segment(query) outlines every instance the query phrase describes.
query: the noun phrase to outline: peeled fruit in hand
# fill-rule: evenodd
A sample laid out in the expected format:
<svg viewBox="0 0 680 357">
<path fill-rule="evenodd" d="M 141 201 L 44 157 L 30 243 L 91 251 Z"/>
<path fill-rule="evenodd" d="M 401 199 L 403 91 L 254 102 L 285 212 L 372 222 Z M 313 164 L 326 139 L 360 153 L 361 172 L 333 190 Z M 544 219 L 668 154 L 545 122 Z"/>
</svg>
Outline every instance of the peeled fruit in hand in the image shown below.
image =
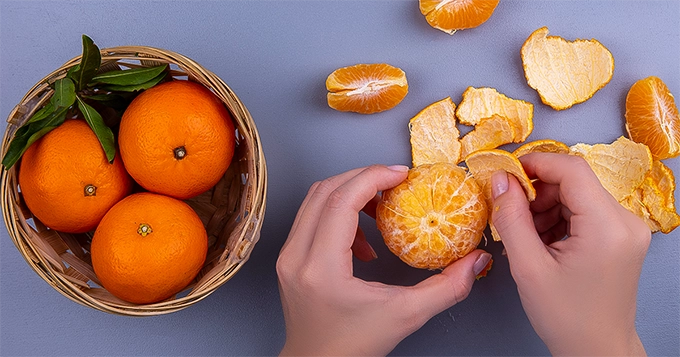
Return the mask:
<svg viewBox="0 0 680 357">
<path fill-rule="evenodd" d="M 206 257 L 208 240 L 206 231 L 200 219 L 190 206 L 179 200 L 167 196 L 145 192 L 131 195 L 117 203 L 103 218 L 93 237 L 91 247 L 92 266 L 103 287 L 116 297 L 135 304 L 146 304 L 161 301 L 169 298 L 181 291 L 194 279 L 203 266 Z"/>
<path fill-rule="evenodd" d="M 126 169 L 135 180 L 147 190 L 181 199 L 186 199 L 199 195 L 212 187 L 221 179 L 231 162 L 235 147 L 235 131 L 231 116 L 222 102 L 208 89 L 200 84 L 188 81 L 177 80 L 158 85 L 141 93 L 133 100 L 124 113 L 120 123 L 119 142 L 121 155 Z"/>
<path fill-rule="evenodd" d="M 410 170 L 407 179 L 392 189 L 384 191 L 376 211 L 376 222 L 388 248 L 403 261 L 416 268 L 438 269 L 443 268 L 474 250 L 481 240 L 482 234 L 487 222 L 487 206 L 478 183 L 463 168 L 451 163 L 421 164 Z"/>
<path fill-rule="evenodd" d="M 32 214 L 49 228 L 67 233 L 83 233 L 95 229 L 102 218 L 111 207 L 130 193 L 132 186 L 132 181 L 125 170 L 119 155 L 115 157 L 113 163 L 109 163 L 95 134 L 84 120 L 69 119 L 32 144 L 23 155 L 19 172 L 19 184 L 23 198 Z"/>
</svg>

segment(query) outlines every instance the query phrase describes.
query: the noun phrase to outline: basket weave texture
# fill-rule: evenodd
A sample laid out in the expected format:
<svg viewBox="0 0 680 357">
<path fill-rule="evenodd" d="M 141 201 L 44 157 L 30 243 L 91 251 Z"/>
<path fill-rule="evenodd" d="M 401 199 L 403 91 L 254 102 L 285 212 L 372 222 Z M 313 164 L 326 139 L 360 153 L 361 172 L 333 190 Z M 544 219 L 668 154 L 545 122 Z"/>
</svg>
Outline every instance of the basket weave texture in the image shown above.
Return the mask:
<svg viewBox="0 0 680 357">
<path fill-rule="evenodd" d="M 203 268 L 193 282 L 182 292 L 170 299 L 155 304 L 137 305 L 119 300 L 101 286 L 92 267 L 89 248 L 93 232 L 82 234 L 69 234 L 48 229 L 32 215 L 23 200 L 18 183 L 18 164 L 0 174 L 3 217 L 10 236 L 21 254 L 37 274 L 63 295 L 76 302 L 109 313 L 134 316 L 146 316 L 170 313 L 187 307 L 203 299 L 231 278 L 245 263 L 259 238 L 266 204 L 267 173 L 265 160 L 256 126 L 249 112 L 232 90 L 217 76 L 185 56 L 165 50 L 140 46 L 128 46 L 101 49 L 102 63 L 100 72 L 124 68 L 137 68 L 169 64 L 171 76 L 176 79 L 188 79 L 202 84 L 213 91 L 223 102 L 232 115 L 236 131 L 236 147 L 232 163 L 220 182 L 204 194 L 186 201 L 202 219 L 209 238 L 208 255 Z M 70 68 L 81 62 L 79 56 L 69 61 L 37 83 L 10 113 L 2 145 L 3 157 L 17 129 L 48 101 L 52 94 L 51 83 L 65 76 Z"/>
</svg>

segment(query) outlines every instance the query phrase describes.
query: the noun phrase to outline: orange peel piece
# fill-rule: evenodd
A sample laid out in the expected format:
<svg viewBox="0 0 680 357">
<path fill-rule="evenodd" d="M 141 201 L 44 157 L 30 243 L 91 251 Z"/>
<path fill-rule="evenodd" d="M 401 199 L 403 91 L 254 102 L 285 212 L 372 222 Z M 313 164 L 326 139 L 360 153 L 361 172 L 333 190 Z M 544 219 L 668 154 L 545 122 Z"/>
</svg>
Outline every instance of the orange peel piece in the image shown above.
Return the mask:
<svg viewBox="0 0 680 357">
<path fill-rule="evenodd" d="M 557 110 L 566 109 L 576 104 L 586 101 L 611 80 L 614 70 L 614 60 L 610 51 L 598 41 L 594 39 L 588 40 L 579 39 L 570 43 L 559 36 L 548 36 L 549 31 L 547 27 L 542 27 L 533 32 L 524 43 L 521 49 L 521 56 L 526 78 L 529 86 L 537 91 L 543 103 Z"/>
<path fill-rule="evenodd" d="M 497 115 L 483 119 L 477 124 L 473 130 L 464 135 L 460 141 L 462 145 L 461 157 L 465 158 L 472 153 L 481 150 L 494 149 L 505 144 L 511 143 L 515 134 L 518 130 L 504 117 Z"/>
<path fill-rule="evenodd" d="M 524 144 L 513 151 L 513 155 L 519 158 L 530 153 L 537 152 L 568 154 L 570 150 L 568 146 L 561 142 L 555 140 L 549 139 L 543 139 L 541 140 L 537 140 L 530 142 Z"/>
<path fill-rule="evenodd" d="M 675 190 L 675 179 L 672 170 L 658 160 L 653 162 L 652 167 L 641 187 L 642 195 L 642 202 L 649 212 L 651 217 L 659 226 L 659 230 L 665 233 L 669 233 L 680 224 L 680 217 L 676 211 L 674 194 Z"/>
<path fill-rule="evenodd" d="M 433 269 L 443 268 L 474 250 L 480 242 L 487 220 L 487 207 L 479 185 L 465 169 L 452 163 L 437 163 L 432 165 L 424 164 L 409 170 L 407 179 L 395 187 L 384 192 L 376 210 L 376 223 L 388 248 L 404 262 L 416 268 Z"/>
<path fill-rule="evenodd" d="M 648 145 L 655 160 L 677 157 L 680 153 L 680 115 L 673 96 L 663 81 L 657 77 L 651 76 L 638 81 L 631 86 L 626 98 L 626 129 L 631 140 Z"/>
<path fill-rule="evenodd" d="M 619 202 L 631 195 L 643 182 L 652 165 L 652 157 L 648 148 L 643 144 L 636 143 L 624 137 L 620 137 L 611 144 L 602 144 L 590 145 L 581 143 L 570 147 L 570 154 L 579 155 L 586 160 L 604 188 Z"/>
<path fill-rule="evenodd" d="M 493 149 L 477 151 L 466 157 L 465 161 L 469 171 L 482 188 L 483 193 L 490 211 L 488 215 L 489 223 L 492 235 L 494 241 L 500 241 L 501 239 L 494 226 L 491 217 L 491 210 L 493 206 L 493 202 L 491 184 L 491 177 L 495 171 L 503 170 L 515 176 L 524 190 L 529 201 L 534 201 L 536 197 L 536 192 L 520 161 L 514 155 L 503 150 Z"/>
<path fill-rule="evenodd" d="M 452 35 L 458 30 L 473 28 L 478 26 L 485 22 L 490 18 L 499 2 L 499 0 L 419 0 L 420 12 L 425 16 L 427 21 L 432 27 Z"/>
<path fill-rule="evenodd" d="M 359 64 L 340 68 L 334 71 L 326 79 L 327 95 L 327 102 L 330 107 L 339 111 L 347 111 L 365 114 L 370 114 L 391 109 L 400 103 L 408 93 L 408 83 L 404 71 L 399 68 L 383 63 L 375 64 Z"/>
<path fill-rule="evenodd" d="M 499 92 L 494 88 L 484 87 L 480 88 L 468 87 L 463 94 L 462 99 L 456 111 L 456 114 L 460 122 L 467 125 L 477 125 L 485 118 L 491 117 L 495 115 L 499 115 L 505 118 L 517 128 L 515 135 L 513 135 L 512 142 L 519 143 L 524 141 L 530 135 L 533 130 L 533 104 L 525 101 L 510 98 Z"/>
<path fill-rule="evenodd" d="M 656 232 L 661 230 L 660 224 L 652 218 L 649 210 L 642 201 L 642 188 L 637 188 L 631 195 L 623 199 L 620 203 L 625 208 L 639 217 L 646 223 L 652 232 Z"/>
<path fill-rule="evenodd" d="M 455 108 L 457 108 L 449 96 L 426 107 L 410 120 L 409 124 L 410 140 L 412 151 L 413 168 L 423 164 L 433 164 L 439 162 L 444 162 L 457 163 L 460 161 L 461 149 L 461 144 L 459 140 L 460 133 L 456 125 Z"/>
</svg>

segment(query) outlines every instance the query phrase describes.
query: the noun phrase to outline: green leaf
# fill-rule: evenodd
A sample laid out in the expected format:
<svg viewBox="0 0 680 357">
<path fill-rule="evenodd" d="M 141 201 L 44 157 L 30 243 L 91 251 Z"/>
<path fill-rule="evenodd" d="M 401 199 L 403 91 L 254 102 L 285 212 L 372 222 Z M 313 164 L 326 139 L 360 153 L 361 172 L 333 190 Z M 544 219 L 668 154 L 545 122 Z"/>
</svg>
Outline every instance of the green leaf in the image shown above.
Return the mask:
<svg viewBox="0 0 680 357">
<path fill-rule="evenodd" d="M 60 107 L 46 116 L 46 118 L 26 124 L 17 130 L 2 161 L 2 165 L 8 170 L 17 162 L 28 148 L 32 144 L 41 137 L 64 122 L 68 109 Z"/>
<path fill-rule="evenodd" d="M 33 114 L 33 116 L 26 122 L 22 128 L 27 127 L 27 124 L 45 119 L 46 118 L 56 110 L 56 109 L 52 104 L 51 102 L 48 102 L 45 106 Z"/>
<path fill-rule="evenodd" d="M 50 103 L 53 107 L 57 108 L 61 107 L 63 108 L 67 108 L 71 106 L 75 103 L 76 97 L 75 86 L 73 82 L 70 78 L 63 78 L 54 82 L 54 93 L 50 99 Z"/>
<path fill-rule="evenodd" d="M 154 86 L 162 81 L 166 77 L 166 73 L 160 73 L 159 75 L 148 81 L 140 84 L 134 85 L 107 85 L 101 88 L 113 92 L 133 92 L 148 89 Z"/>
<path fill-rule="evenodd" d="M 100 114 L 92 107 L 86 103 L 79 97 L 77 97 L 78 106 L 90 127 L 91 127 L 98 139 L 105 153 L 109 163 L 113 162 L 115 155 L 115 143 L 113 133 L 110 128 L 106 126 Z"/>
<path fill-rule="evenodd" d="M 127 70 L 116 70 L 104 73 L 94 77 L 91 81 L 93 82 L 100 83 L 125 86 L 139 85 L 149 81 L 155 78 L 159 75 L 164 72 L 168 65 L 163 65 L 154 67 L 129 69 Z"/>
<path fill-rule="evenodd" d="M 73 67 L 68 71 L 67 76 L 69 78 L 75 83 L 76 91 L 79 91 L 86 87 L 87 85 L 97 72 L 101 63 L 101 54 L 99 49 L 88 36 L 84 35 L 82 36 L 83 46 L 83 51 L 81 61 L 79 64 Z"/>
</svg>

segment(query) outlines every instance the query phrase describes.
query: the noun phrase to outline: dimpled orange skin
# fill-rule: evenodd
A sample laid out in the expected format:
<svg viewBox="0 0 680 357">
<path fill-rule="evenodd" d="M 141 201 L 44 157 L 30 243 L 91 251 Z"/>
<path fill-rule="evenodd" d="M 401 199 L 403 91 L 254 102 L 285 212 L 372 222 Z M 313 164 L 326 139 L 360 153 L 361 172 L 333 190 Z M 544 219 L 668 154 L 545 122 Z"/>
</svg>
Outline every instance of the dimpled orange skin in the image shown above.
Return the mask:
<svg viewBox="0 0 680 357">
<path fill-rule="evenodd" d="M 145 192 L 128 196 L 113 207 L 102 220 L 94 235 L 91 246 L 92 265 L 97 276 L 108 291 L 119 298 L 132 303 L 143 304 L 161 301 L 171 297 L 182 290 L 192 281 L 203 266 L 207 251 L 207 234 L 199 217 L 186 203 L 166 196 Z M 147 228 L 144 236 L 144 224 Z"/>
<path fill-rule="evenodd" d="M 95 229 L 104 215 L 113 205 L 131 192 L 132 182 L 123 165 L 120 156 L 116 155 L 112 165 L 107 160 L 105 154 L 96 136 L 85 121 L 69 119 L 31 145 L 23 155 L 19 172 L 19 186 L 24 199 L 32 214 L 48 227 L 59 231 L 71 233 L 83 233 Z"/>
<path fill-rule="evenodd" d="M 181 199 L 187 199 L 199 195 L 214 186 L 225 173 L 231 161 L 235 147 L 234 125 L 229 113 L 221 101 L 209 90 L 203 86 L 194 82 L 178 80 L 161 84 L 145 91 L 135 98 L 125 111 L 120 123 L 119 142 L 122 159 L 128 172 L 140 185 L 150 191 L 164 194 Z M 185 156 L 178 158 L 178 150 L 184 150 Z"/>
<path fill-rule="evenodd" d="M 410 170 L 407 179 L 395 187 L 384 192 L 376 211 L 376 219 L 378 228 L 381 232 L 388 248 L 403 261 L 416 268 L 433 269 L 440 269 L 461 258 L 475 249 L 481 240 L 482 234 L 487 222 L 487 206 L 481 190 L 476 181 L 463 168 L 451 163 L 423 164 Z"/>
</svg>

